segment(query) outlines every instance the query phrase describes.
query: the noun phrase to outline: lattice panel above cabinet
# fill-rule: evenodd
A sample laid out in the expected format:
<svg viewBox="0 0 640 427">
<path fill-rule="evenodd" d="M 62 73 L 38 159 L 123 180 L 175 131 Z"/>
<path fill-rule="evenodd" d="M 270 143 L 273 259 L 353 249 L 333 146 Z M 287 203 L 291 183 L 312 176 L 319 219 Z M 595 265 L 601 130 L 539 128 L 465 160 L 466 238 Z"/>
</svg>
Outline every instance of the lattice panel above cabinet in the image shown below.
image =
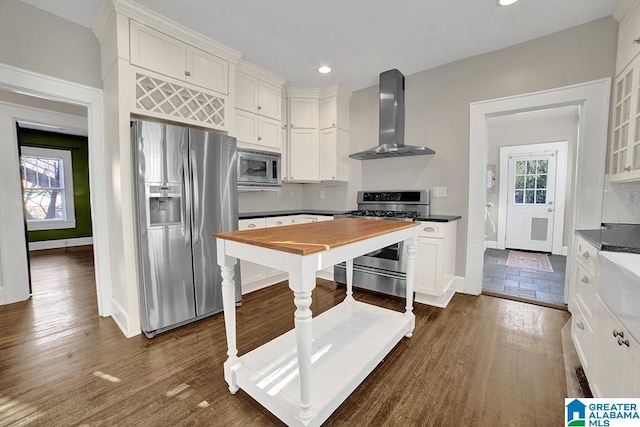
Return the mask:
<svg viewBox="0 0 640 427">
<path fill-rule="evenodd" d="M 225 99 L 174 83 L 168 82 L 159 78 L 149 76 L 136 72 L 136 107 L 139 109 L 164 115 L 221 127 L 225 127 Z"/>
</svg>

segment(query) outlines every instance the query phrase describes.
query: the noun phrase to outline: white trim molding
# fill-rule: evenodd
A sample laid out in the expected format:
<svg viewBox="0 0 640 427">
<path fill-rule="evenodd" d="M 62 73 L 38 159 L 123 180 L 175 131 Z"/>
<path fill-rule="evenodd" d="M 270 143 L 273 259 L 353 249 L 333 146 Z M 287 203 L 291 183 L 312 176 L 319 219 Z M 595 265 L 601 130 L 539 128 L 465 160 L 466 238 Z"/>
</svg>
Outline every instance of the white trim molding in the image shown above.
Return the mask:
<svg viewBox="0 0 640 427">
<path fill-rule="evenodd" d="M 29 251 L 34 251 L 50 249 L 54 249 L 72 247 L 92 245 L 93 241 L 92 237 L 83 237 L 79 238 L 72 238 L 66 239 L 52 240 L 33 242 L 29 242 Z"/>
<path fill-rule="evenodd" d="M 485 177 L 487 164 L 488 128 L 487 117 L 572 105 L 578 106 L 580 114 L 573 193 L 574 197 L 572 234 L 575 229 L 599 227 L 601 219 L 611 83 L 611 79 L 607 78 L 584 83 L 532 93 L 491 100 L 470 103 L 469 178 L 468 221 L 466 263 L 466 279 L 463 292 L 478 295 L 482 289 L 484 238 L 484 211 L 486 203 Z M 572 271 L 571 256 L 567 256 L 567 271 Z M 566 298 L 570 274 L 566 274 L 565 297 Z M 569 255 L 574 250 L 569 245 Z"/>
<path fill-rule="evenodd" d="M 111 267 L 109 249 L 110 233 L 107 215 L 110 211 L 104 196 L 107 192 L 106 172 L 111 166 L 105 153 L 103 103 L 103 91 L 99 89 L 52 77 L 0 63 L 0 88 L 36 97 L 85 106 L 87 110 L 87 119 L 79 126 L 75 123 L 66 126 L 79 127 L 87 127 L 89 144 L 89 165 L 91 196 L 90 196 L 98 310 L 100 316 L 109 316 L 111 312 Z M 0 233 L 3 237 L 0 243 L 0 286 L 3 290 L 3 294 L 0 298 L 0 304 L 28 299 L 29 291 L 25 236 L 22 216 L 21 195 L 17 150 L 17 144 L 8 145 L 8 151 L 3 151 L 4 162 L 0 161 L 0 184 Z M 50 111 L 23 108 L 26 116 L 14 117 L 14 120 L 34 121 L 33 115 L 45 116 L 47 119 L 36 121 L 51 125 L 61 125 Z M 8 292 L 12 294 L 10 299 L 5 298 Z M 64 117 L 58 113 L 55 117 Z M 23 251 L 15 249 L 23 247 Z"/>
</svg>

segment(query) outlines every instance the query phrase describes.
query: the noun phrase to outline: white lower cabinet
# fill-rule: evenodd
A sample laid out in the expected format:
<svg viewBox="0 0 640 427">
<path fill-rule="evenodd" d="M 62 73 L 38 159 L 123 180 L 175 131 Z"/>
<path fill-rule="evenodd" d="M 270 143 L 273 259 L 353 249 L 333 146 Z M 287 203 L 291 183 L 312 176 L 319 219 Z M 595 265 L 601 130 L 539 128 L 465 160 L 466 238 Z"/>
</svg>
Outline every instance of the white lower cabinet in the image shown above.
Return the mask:
<svg viewBox="0 0 640 427">
<path fill-rule="evenodd" d="M 261 265 L 242 260 L 240 261 L 242 294 L 246 293 L 248 284 L 254 282 L 264 279 L 267 275 L 267 267 Z M 239 220 L 239 230 L 246 230 L 262 228 L 266 227 L 266 220 L 263 218 L 257 218 L 255 219 L 247 219 Z"/>
<path fill-rule="evenodd" d="M 595 335 L 590 323 L 586 319 L 581 311 L 578 307 L 572 317 L 571 332 L 572 339 L 586 375 L 590 376 L 593 345 L 595 339 Z"/>
<path fill-rule="evenodd" d="M 455 292 L 453 283 L 455 276 L 455 264 L 457 229 L 457 220 L 448 222 L 420 222 L 418 233 L 416 251 L 416 268 L 415 301 L 445 308 Z"/>
<path fill-rule="evenodd" d="M 262 265 L 240 260 L 241 272 L 242 294 L 249 293 L 288 279 L 285 272 L 274 268 L 268 268 Z M 270 227 L 278 227 L 287 225 L 309 223 L 330 220 L 334 219 L 332 216 L 310 215 L 301 214 L 299 215 L 288 215 L 282 216 L 239 220 L 239 230 L 243 230 Z M 333 275 L 333 266 L 323 271 L 322 277 L 326 278 Z"/>
<path fill-rule="evenodd" d="M 590 384 L 594 396 L 610 398 L 621 397 L 640 397 L 640 345 L 627 331 L 606 307 L 602 304 L 599 313 L 599 318 L 597 330 L 597 338 L 594 359 L 594 374 Z"/>
</svg>

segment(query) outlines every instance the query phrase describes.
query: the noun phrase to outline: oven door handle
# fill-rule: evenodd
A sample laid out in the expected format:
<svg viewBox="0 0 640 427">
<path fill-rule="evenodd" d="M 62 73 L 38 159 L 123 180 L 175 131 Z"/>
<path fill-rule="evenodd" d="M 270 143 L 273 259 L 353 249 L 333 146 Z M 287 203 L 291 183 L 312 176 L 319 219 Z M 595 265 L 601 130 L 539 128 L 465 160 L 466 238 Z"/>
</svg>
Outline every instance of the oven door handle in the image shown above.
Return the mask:
<svg viewBox="0 0 640 427">
<path fill-rule="evenodd" d="M 363 268 L 353 265 L 353 272 L 358 272 L 381 276 L 395 279 L 399 279 L 406 280 L 406 273 L 397 273 L 387 272 L 377 269 L 373 269 Z M 335 265 L 336 268 L 346 269 L 346 265 L 344 263 L 340 263 Z"/>
</svg>

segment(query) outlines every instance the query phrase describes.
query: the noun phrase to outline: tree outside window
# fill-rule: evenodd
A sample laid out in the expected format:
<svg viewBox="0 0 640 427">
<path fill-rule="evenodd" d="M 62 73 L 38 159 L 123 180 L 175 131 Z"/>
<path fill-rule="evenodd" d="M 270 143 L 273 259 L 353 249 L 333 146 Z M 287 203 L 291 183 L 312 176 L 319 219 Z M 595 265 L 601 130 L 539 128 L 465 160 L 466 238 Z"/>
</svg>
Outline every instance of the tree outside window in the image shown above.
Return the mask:
<svg viewBox="0 0 640 427">
<path fill-rule="evenodd" d="M 67 150 L 50 149 L 22 146 L 21 166 L 24 206 L 28 229 L 35 230 L 69 228 L 75 228 L 75 218 L 73 200 L 71 152 Z"/>
</svg>

